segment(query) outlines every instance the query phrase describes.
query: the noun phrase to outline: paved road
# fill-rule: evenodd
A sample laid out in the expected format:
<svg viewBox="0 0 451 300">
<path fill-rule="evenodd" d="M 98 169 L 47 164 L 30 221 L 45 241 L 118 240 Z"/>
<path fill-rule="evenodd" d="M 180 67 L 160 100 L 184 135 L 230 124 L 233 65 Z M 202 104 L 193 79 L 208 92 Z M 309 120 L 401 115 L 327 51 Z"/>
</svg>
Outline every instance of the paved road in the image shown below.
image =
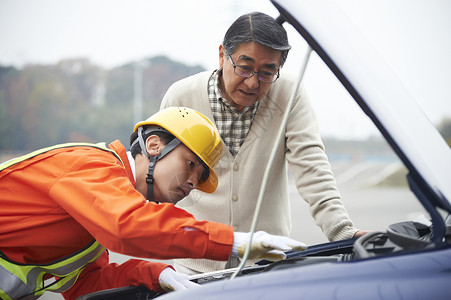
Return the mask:
<svg viewBox="0 0 451 300">
<path fill-rule="evenodd" d="M 332 162 L 333 169 L 345 206 L 353 221 L 358 228 L 384 231 L 389 224 L 416 218 L 422 214 L 426 214 L 424 210 L 415 197 L 406 186 L 397 187 L 381 186 L 375 187 L 375 183 L 379 182 L 398 168 L 399 163 L 373 162 L 350 163 L 346 162 Z M 291 237 L 304 242 L 310 245 L 327 242 L 321 231 L 315 224 L 309 213 L 307 204 L 301 199 L 294 186 L 292 178 L 290 178 L 289 192 L 291 201 L 293 227 Z M 111 261 L 120 263 L 128 259 L 129 257 L 113 253 L 111 253 Z M 64 299 L 59 295 L 46 293 L 42 299 Z M 171 261 L 164 261 L 170 264 Z"/>
<path fill-rule="evenodd" d="M 385 230 L 388 225 L 398 222 L 408 220 L 412 220 L 421 215 L 426 213 L 412 192 L 408 189 L 407 185 L 395 187 L 393 186 L 381 186 L 375 185 L 398 169 L 401 165 L 397 162 L 365 162 L 354 164 L 339 162 L 332 162 L 333 169 L 342 198 L 344 204 L 356 227 L 363 229 L 376 230 Z M 313 220 L 308 211 L 308 207 L 298 194 L 293 184 L 290 184 L 290 196 L 292 207 L 292 219 L 293 227 L 291 236 L 296 239 L 303 241 L 309 244 L 315 244 L 327 241 L 319 228 L 315 225 Z"/>
</svg>

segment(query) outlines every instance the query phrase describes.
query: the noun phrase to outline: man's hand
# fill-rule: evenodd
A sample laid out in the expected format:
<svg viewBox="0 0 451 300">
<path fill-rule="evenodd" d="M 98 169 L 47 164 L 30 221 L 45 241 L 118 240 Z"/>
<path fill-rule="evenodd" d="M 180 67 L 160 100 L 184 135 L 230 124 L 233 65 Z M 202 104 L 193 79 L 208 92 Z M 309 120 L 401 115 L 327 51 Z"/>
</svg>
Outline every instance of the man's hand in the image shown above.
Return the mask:
<svg viewBox="0 0 451 300">
<path fill-rule="evenodd" d="M 194 287 L 199 286 L 197 283 L 192 282 L 188 279 L 188 275 L 174 271 L 171 267 L 167 267 L 160 273 L 159 278 L 159 282 L 164 291 L 168 292 L 173 291 L 186 289 Z"/>
<path fill-rule="evenodd" d="M 353 237 L 355 238 L 360 237 L 372 231 L 368 230 L 358 230 L 354 235 Z"/>
<path fill-rule="evenodd" d="M 303 250 L 307 249 L 307 245 L 301 242 L 282 236 L 271 235 L 263 231 L 254 233 L 249 254 L 249 259 L 265 259 L 274 261 L 281 260 L 286 258 L 284 251 L 295 250 Z M 234 240 L 232 250 L 232 254 L 243 257 L 250 239 L 250 233 L 234 232 Z"/>
</svg>

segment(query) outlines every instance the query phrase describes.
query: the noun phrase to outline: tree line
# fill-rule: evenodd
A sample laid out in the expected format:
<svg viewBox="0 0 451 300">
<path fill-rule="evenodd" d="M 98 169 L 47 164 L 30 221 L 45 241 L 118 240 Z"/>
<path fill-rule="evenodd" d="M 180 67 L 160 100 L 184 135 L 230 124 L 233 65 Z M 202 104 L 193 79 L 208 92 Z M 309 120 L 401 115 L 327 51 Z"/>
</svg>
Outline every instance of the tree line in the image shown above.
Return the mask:
<svg viewBox="0 0 451 300">
<path fill-rule="evenodd" d="M 0 137 L 0 151 L 29 151 L 60 143 L 81 141 L 88 142 L 111 141 L 119 138 L 126 146 L 134 125 L 133 104 L 134 106 L 136 66 L 133 62 L 111 69 L 105 69 L 92 63 L 87 59 L 67 59 L 52 65 L 27 65 L 19 69 L 8 66 L 0 66 Z M 142 61 L 142 118 L 144 119 L 158 111 L 161 99 L 169 86 L 175 81 L 203 70 L 202 66 L 188 66 L 171 60 L 163 55 Z"/>
</svg>

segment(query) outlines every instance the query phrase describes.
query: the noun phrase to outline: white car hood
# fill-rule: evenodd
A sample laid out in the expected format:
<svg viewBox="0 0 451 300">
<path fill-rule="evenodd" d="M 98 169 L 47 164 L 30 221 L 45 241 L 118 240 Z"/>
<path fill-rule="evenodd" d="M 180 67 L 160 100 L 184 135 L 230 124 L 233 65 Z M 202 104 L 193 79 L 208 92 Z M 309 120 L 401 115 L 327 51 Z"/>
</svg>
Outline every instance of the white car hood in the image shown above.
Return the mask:
<svg viewBox="0 0 451 300">
<path fill-rule="evenodd" d="M 409 170 L 411 176 L 425 182 L 422 186 L 433 192 L 437 205 L 451 211 L 451 150 L 442 137 L 418 105 L 409 92 L 366 38 L 350 20 L 333 0 L 274 0 L 274 5 L 289 13 L 283 16 L 293 25 L 297 22 L 301 25 L 296 28 L 335 74 L 365 112 L 372 120 Z"/>
</svg>

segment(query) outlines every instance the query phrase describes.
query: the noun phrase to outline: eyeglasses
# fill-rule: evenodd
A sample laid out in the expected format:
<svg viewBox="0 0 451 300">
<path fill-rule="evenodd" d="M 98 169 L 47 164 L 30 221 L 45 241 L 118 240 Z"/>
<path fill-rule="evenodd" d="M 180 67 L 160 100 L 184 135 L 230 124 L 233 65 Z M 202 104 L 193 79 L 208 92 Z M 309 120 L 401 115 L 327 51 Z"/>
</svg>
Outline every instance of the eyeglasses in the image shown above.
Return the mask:
<svg viewBox="0 0 451 300">
<path fill-rule="evenodd" d="M 278 69 L 276 74 L 268 71 L 260 71 L 258 72 L 254 70 L 248 66 L 242 65 L 235 65 L 230 55 L 227 55 L 234 69 L 234 73 L 239 76 L 246 78 L 251 78 L 254 74 L 258 74 L 258 80 L 261 81 L 269 83 L 273 83 L 274 82 L 279 78 L 280 74 Z"/>
</svg>

